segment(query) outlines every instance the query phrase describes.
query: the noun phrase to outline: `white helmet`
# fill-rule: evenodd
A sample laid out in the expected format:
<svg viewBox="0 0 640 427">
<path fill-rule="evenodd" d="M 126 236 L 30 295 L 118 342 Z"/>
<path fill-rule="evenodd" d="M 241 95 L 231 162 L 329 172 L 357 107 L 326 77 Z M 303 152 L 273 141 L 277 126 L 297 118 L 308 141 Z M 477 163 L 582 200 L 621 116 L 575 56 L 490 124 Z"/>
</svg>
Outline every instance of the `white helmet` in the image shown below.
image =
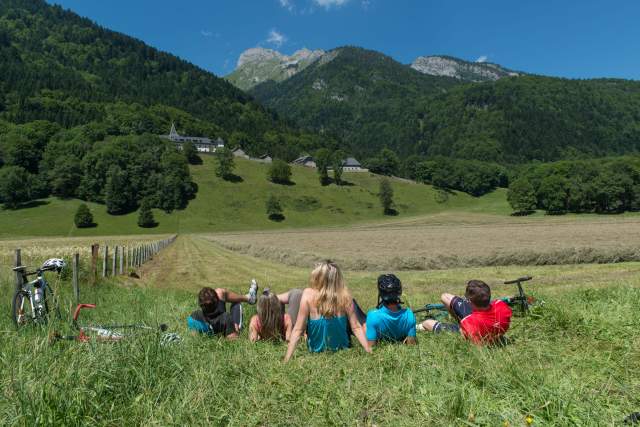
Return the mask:
<svg viewBox="0 0 640 427">
<path fill-rule="evenodd" d="M 61 272 L 66 266 L 66 264 L 64 260 L 59 258 L 53 258 L 45 261 L 42 265 L 40 269 L 44 271 L 54 271 Z"/>
</svg>

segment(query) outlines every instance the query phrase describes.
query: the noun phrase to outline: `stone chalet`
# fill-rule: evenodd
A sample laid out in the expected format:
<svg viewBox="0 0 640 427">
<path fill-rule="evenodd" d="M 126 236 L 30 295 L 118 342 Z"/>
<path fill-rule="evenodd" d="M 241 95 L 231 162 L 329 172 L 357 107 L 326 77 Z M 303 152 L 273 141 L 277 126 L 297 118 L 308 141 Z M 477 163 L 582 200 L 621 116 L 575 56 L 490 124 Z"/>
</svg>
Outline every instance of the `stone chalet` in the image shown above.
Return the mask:
<svg viewBox="0 0 640 427">
<path fill-rule="evenodd" d="M 265 163 L 272 163 L 272 158 L 267 154 L 265 154 L 257 158 L 252 157 L 247 154 L 239 147 L 238 147 L 233 150 L 232 149 L 232 154 L 236 157 L 242 158 L 258 162 Z"/>
<path fill-rule="evenodd" d="M 349 157 L 344 160 L 342 165 L 344 172 L 368 172 L 368 169 L 362 168 L 362 164 L 353 157 Z M 316 164 L 312 156 L 302 156 L 290 163 L 296 165 L 300 165 L 312 168 L 316 168 Z M 327 170 L 333 170 L 330 166 Z"/>
<path fill-rule="evenodd" d="M 160 138 L 167 139 L 175 143 L 178 149 L 182 149 L 182 144 L 186 142 L 192 142 L 199 153 L 215 153 L 217 149 L 224 148 L 225 144 L 221 138 L 218 138 L 214 141 L 205 137 L 183 136 L 178 134 L 173 123 L 172 124 L 169 135 L 161 135 Z"/>
<path fill-rule="evenodd" d="M 362 168 L 361 164 L 356 159 L 352 157 L 348 157 L 343 163 L 343 171 L 346 172 L 367 172 L 368 170 L 369 169 Z"/>
<path fill-rule="evenodd" d="M 312 168 L 316 168 L 316 164 L 312 157 L 310 156 L 303 156 L 298 158 L 291 162 L 291 164 L 295 165 L 299 165 Z"/>
</svg>

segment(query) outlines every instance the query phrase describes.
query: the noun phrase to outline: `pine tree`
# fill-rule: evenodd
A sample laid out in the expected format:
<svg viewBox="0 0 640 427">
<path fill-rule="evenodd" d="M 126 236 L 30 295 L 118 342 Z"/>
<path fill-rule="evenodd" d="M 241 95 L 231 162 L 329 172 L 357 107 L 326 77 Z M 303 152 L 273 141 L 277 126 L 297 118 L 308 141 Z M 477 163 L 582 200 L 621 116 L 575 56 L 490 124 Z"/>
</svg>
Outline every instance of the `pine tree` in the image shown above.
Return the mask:
<svg viewBox="0 0 640 427">
<path fill-rule="evenodd" d="M 146 199 L 144 199 L 141 205 L 139 212 L 138 220 L 137 222 L 139 227 L 147 228 L 154 227 L 157 225 L 153 215 L 149 201 Z"/>
<path fill-rule="evenodd" d="M 216 175 L 226 180 L 230 179 L 233 175 L 233 171 L 235 166 L 233 153 L 225 147 L 216 151 L 217 162 Z"/>
<path fill-rule="evenodd" d="M 89 208 L 86 204 L 83 203 L 79 205 L 74 217 L 74 222 L 77 228 L 84 228 L 91 227 L 95 225 L 93 221 L 93 216 Z"/>
<path fill-rule="evenodd" d="M 284 161 L 279 159 L 275 159 L 272 163 L 268 171 L 268 179 L 274 183 L 283 184 L 289 184 L 292 173 L 290 165 Z"/>
<path fill-rule="evenodd" d="M 385 215 L 393 215 L 397 213 L 393 207 L 394 206 L 393 197 L 394 193 L 390 181 L 386 178 L 380 179 L 379 192 L 379 198 Z"/>
</svg>

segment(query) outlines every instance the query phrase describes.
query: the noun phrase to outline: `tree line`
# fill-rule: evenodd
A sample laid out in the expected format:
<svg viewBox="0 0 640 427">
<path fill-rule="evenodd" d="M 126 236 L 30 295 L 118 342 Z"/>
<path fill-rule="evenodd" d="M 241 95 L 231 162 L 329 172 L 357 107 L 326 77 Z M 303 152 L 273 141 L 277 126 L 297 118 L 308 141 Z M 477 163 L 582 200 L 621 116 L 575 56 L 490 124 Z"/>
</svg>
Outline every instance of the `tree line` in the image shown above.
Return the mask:
<svg viewBox="0 0 640 427">
<path fill-rule="evenodd" d="M 614 158 L 565 161 L 526 166 L 518 175 L 509 186 L 508 200 L 515 214 L 526 214 L 540 208 L 549 214 L 580 213 L 595 213 L 608 214 L 640 210 L 640 158 L 633 156 Z"/>
</svg>

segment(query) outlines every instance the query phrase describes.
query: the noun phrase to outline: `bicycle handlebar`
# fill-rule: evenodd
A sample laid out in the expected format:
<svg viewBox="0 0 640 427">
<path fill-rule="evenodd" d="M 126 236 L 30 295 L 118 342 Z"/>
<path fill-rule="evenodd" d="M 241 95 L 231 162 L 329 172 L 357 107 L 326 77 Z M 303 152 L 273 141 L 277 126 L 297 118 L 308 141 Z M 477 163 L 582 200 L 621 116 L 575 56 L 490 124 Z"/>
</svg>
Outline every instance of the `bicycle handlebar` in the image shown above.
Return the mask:
<svg viewBox="0 0 640 427">
<path fill-rule="evenodd" d="M 532 280 L 532 276 L 525 276 L 517 279 L 506 281 L 505 280 L 504 284 L 514 284 L 523 282 L 527 281 Z"/>
</svg>

